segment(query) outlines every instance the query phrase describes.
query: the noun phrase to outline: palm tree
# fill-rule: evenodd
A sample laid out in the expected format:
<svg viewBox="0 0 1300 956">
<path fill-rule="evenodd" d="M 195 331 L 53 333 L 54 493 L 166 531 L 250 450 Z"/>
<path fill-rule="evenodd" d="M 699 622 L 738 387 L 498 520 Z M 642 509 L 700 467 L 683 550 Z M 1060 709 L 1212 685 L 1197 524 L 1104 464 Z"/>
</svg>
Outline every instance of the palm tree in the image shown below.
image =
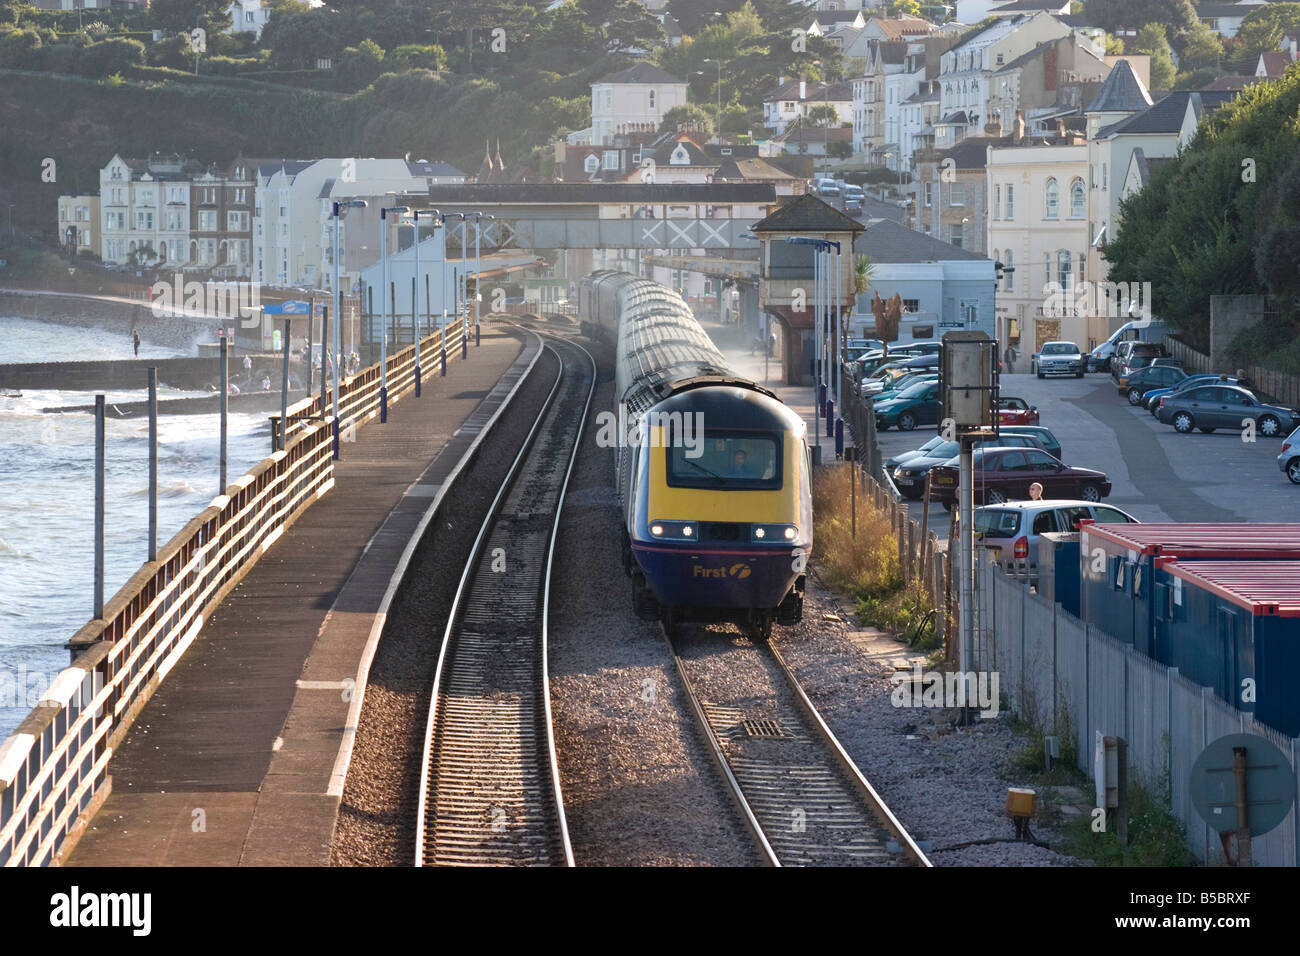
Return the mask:
<svg viewBox="0 0 1300 956">
<path fill-rule="evenodd" d="M 859 254 L 854 261 L 854 286 L 855 294 L 865 293 L 871 286 L 874 278 L 875 265 L 867 254 Z"/>
</svg>

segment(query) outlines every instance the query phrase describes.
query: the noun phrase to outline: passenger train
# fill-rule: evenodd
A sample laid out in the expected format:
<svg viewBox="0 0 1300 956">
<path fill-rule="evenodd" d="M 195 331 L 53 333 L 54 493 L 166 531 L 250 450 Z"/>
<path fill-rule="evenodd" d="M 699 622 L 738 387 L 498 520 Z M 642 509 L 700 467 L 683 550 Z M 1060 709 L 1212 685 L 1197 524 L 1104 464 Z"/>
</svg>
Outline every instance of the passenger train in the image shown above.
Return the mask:
<svg viewBox="0 0 1300 956">
<path fill-rule="evenodd" d="M 643 620 L 659 620 L 671 638 L 684 622 L 732 621 L 760 639 L 769 638 L 773 623 L 792 625 L 802 620 L 806 562 L 813 544 L 810 461 L 805 422 L 766 389 L 733 372 L 679 295 L 660 284 L 624 272 L 602 271 L 585 276 L 580 289 L 580 318 L 583 335 L 615 345 L 615 410 L 620 424 L 615 479 L 623 518 L 622 557 L 625 572 L 631 577 L 633 608 Z"/>
</svg>

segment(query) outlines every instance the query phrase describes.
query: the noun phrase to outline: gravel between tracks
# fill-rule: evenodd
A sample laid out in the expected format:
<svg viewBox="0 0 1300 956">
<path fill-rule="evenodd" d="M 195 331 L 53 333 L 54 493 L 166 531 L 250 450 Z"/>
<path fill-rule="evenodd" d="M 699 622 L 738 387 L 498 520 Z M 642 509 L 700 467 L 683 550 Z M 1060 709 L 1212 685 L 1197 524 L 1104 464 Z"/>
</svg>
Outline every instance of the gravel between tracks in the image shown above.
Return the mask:
<svg viewBox="0 0 1300 956">
<path fill-rule="evenodd" d="M 670 651 L 658 625 L 642 622 L 632 613 L 629 584 L 618 559 L 619 512 L 613 481 L 614 450 L 595 445 L 595 413 L 611 409 L 612 384 L 599 385 L 564 509 L 552 603 L 551 636 L 551 692 L 564 801 L 577 865 L 684 865 L 727 866 L 757 865 L 760 861 L 718 774 L 687 704 Z M 609 356 L 593 349 L 606 377 Z"/>
<path fill-rule="evenodd" d="M 332 847 L 333 866 L 413 866 L 421 753 L 434 674 L 448 610 L 468 554 L 493 497 L 553 385 L 558 363 L 552 352 L 544 352 L 470 465 L 443 500 L 439 516 L 431 523 L 394 600 L 372 665 Z"/>
<path fill-rule="evenodd" d="M 1007 786 L 1018 785 L 1009 759 L 1025 742 L 1011 727 L 1005 710 L 996 719 L 982 720 L 972 729 L 950 728 L 947 711 L 894 707 L 891 701 L 894 667 L 872 659 L 855 637 L 862 634 L 851 621 L 845 605 L 814 576 L 809 579 L 803 624 L 778 630 L 775 640 L 806 692 L 850 756 L 913 838 L 930 843 L 929 857 L 936 866 L 1077 866 L 1076 859 L 1028 843 L 1002 842 L 944 850 L 973 840 L 1013 838 L 1012 824 L 1004 809 Z M 1035 837 L 1050 844 L 1055 834 L 1035 827 Z"/>
</svg>

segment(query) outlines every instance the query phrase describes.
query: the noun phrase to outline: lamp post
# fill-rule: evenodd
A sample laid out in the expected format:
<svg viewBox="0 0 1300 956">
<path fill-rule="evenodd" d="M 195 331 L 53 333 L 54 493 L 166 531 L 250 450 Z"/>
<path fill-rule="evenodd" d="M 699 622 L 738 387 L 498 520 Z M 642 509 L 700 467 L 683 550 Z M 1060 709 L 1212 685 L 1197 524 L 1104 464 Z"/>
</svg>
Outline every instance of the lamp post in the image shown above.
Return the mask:
<svg viewBox="0 0 1300 956">
<path fill-rule="evenodd" d="M 414 224 L 414 271 L 412 311 L 413 319 L 413 334 L 415 366 L 415 397 L 420 397 L 422 388 L 422 376 L 420 342 L 419 288 L 421 280 L 419 265 L 419 249 L 420 241 L 419 226 L 421 215 L 434 219 L 439 225 L 444 219 L 437 209 L 432 210 L 416 210 L 412 213 Z"/>
<path fill-rule="evenodd" d="M 702 61 L 706 63 L 711 62 L 715 63 L 717 70 L 716 100 L 715 113 L 715 134 L 719 142 L 722 142 L 721 135 L 720 100 L 721 88 L 721 61 L 708 58 L 706 58 Z"/>
<path fill-rule="evenodd" d="M 445 377 L 447 360 L 445 337 L 448 318 L 446 303 L 446 295 L 449 283 L 448 278 L 447 231 L 445 227 L 447 215 L 441 215 L 438 220 L 444 226 L 441 237 L 442 253 L 442 278 L 440 299 L 441 311 L 440 341 L 441 345 L 441 355 L 440 374 Z"/>
<path fill-rule="evenodd" d="M 481 221 L 484 215 L 480 212 L 475 214 L 476 229 L 475 233 L 476 243 L 476 254 L 474 316 L 476 348 L 481 344 L 480 315 L 480 306 L 481 290 L 480 286 L 481 262 Z M 495 216 L 489 214 L 486 218 L 491 221 L 495 221 Z"/>
<path fill-rule="evenodd" d="M 468 273 L 466 268 L 467 262 L 467 233 L 468 215 L 460 213 L 461 231 L 460 258 L 461 266 L 459 279 L 457 286 L 460 296 L 458 312 L 462 327 L 462 359 L 467 358 L 468 312 Z"/>
<path fill-rule="evenodd" d="M 333 456 L 336 461 L 340 457 L 339 416 L 339 384 L 340 350 L 341 301 L 339 255 L 339 226 L 342 210 L 352 208 L 365 208 L 367 204 L 366 200 L 353 199 L 333 202 L 332 211 L 334 222 L 334 253 L 333 257 L 334 273 L 333 291 L 335 320 L 333 341 L 334 349 L 333 376 Z"/>
<path fill-rule="evenodd" d="M 381 257 L 381 322 L 382 326 L 381 347 L 381 356 L 380 423 L 386 423 L 388 410 L 387 373 L 388 318 L 387 298 L 390 290 L 386 257 L 386 248 L 387 214 L 391 212 L 401 215 L 411 211 L 408 206 L 381 207 L 381 228 L 380 235 Z"/>
</svg>

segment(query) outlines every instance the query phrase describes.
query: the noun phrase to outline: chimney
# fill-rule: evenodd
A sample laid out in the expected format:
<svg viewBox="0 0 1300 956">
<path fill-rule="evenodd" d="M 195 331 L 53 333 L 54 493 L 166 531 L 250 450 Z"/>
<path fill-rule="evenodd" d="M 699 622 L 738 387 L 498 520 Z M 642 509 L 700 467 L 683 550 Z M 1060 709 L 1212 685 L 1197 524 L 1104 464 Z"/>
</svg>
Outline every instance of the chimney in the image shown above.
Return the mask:
<svg viewBox="0 0 1300 956">
<path fill-rule="evenodd" d="M 806 96 L 806 83 L 805 79 L 801 76 L 799 84 L 799 97 L 802 101 Z"/>
<path fill-rule="evenodd" d="M 1065 136 L 1065 129 L 1064 118 L 1058 117 L 1056 121 L 1056 134 L 1058 138 L 1064 140 Z"/>
<path fill-rule="evenodd" d="M 1024 141 L 1025 135 L 1025 124 L 1022 110 L 1017 109 L 1015 114 L 1014 135 L 1014 141 L 1018 144 Z"/>
<path fill-rule="evenodd" d="M 994 110 L 991 118 L 984 126 L 984 132 L 987 137 L 1000 138 L 1004 135 L 1003 128 L 1000 116 L 1000 110 Z"/>
</svg>

